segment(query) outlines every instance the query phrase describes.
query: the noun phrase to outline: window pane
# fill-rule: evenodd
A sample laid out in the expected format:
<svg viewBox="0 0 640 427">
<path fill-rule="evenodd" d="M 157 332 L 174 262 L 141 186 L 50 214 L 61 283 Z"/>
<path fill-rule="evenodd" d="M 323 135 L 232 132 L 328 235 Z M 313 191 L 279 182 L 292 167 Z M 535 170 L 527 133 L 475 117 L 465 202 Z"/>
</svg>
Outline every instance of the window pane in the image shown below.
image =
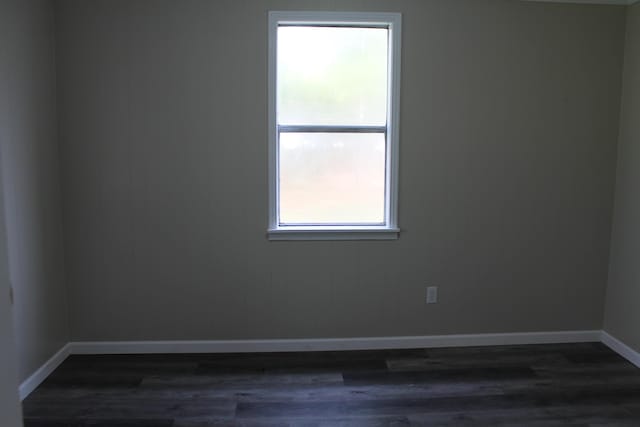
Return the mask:
<svg viewBox="0 0 640 427">
<path fill-rule="evenodd" d="M 300 27 L 278 27 L 277 48 L 278 123 L 298 125 L 385 125 L 387 102 L 387 29 L 382 28 Z"/>
<path fill-rule="evenodd" d="M 385 134 L 366 133 L 362 134 L 324 133 L 281 133 L 279 144 L 279 165 L 280 171 L 279 192 L 280 198 L 279 211 L 281 224 L 336 224 L 340 223 L 379 224 L 384 222 L 385 200 Z"/>
</svg>

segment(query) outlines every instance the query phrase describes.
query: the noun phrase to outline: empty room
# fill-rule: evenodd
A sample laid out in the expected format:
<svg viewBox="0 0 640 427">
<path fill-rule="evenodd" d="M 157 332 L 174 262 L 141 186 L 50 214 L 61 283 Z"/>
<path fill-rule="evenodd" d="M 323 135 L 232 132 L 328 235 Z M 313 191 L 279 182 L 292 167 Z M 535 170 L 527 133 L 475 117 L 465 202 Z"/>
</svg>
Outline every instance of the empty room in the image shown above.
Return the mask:
<svg viewBox="0 0 640 427">
<path fill-rule="evenodd" d="M 640 426 L 640 258 L 640 150 L 640 3 L 630 0 L 538 1 L 514 0 L 0 0 L 0 427 L 65 427 L 596 426 Z"/>
</svg>

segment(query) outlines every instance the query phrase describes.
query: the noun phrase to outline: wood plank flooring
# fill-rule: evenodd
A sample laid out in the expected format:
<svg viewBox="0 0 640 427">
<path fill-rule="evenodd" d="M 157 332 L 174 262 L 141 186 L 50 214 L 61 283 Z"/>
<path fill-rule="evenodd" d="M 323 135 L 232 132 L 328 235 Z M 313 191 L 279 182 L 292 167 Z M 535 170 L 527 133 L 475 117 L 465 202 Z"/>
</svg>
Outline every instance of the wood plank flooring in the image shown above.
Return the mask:
<svg viewBox="0 0 640 427">
<path fill-rule="evenodd" d="M 374 351 L 237 354 L 129 355 L 71 356 L 37 389 L 22 403 L 26 427 L 206 427 L 242 427 L 463 426 L 640 426 L 640 370 L 600 343 L 511 346 Z"/>
</svg>

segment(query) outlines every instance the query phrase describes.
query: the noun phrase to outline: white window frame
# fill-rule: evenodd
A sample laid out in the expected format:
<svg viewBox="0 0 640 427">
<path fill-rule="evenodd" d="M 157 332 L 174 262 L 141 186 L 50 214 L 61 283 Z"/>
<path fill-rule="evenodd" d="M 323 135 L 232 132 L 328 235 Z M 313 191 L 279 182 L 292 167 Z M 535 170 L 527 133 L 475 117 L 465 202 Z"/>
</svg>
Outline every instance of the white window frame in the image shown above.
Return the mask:
<svg viewBox="0 0 640 427">
<path fill-rule="evenodd" d="M 268 127 L 269 137 L 268 158 L 269 178 L 269 221 L 267 235 L 270 240 L 392 240 L 399 238 L 398 217 L 398 172 L 401 44 L 401 13 L 355 12 L 314 12 L 270 11 L 268 21 Z M 308 25 L 315 24 L 349 26 L 382 27 L 389 29 L 388 74 L 388 95 L 386 134 L 385 173 L 385 225 L 283 225 L 279 223 L 278 212 L 278 177 L 278 154 L 277 93 L 277 29 L 280 24 L 294 25 L 299 24 Z"/>
</svg>

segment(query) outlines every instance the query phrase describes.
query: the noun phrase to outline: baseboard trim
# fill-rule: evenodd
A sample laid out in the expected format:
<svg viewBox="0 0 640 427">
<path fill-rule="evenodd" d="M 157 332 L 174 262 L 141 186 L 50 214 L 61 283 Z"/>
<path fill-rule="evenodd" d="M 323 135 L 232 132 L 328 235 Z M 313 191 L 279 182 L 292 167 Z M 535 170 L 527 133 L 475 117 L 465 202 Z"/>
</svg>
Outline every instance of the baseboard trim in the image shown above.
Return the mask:
<svg viewBox="0 0 640 427">
<path fill-rule="evenodd" d="M 611 335 L 605 331 L 602 331 L 601 341 L 610 348 L 617 353 L 635 365 L 635 366 L 640 367 L 640 353 L 636 351 L 618 339 Z"/>
<path fill-rule="evenodd" d="M 69 343 L 65 345 L 30 376 L 19 385 L 19 392 L 20 400 L 23 400 L 34 390 L 71 354 L 71 346 Z"/>
<path fill-rule="evenodd" d="M 63 347 L 18 387 L 20 397 L 22 401 L 47 378 L 70 354 L 150 354 L 173 353 L 219 353 L 311 351 L 367 350 L 413 348 L 456 347 L 503 345 L 542 344 L 586 342 L 600 341 L 604 333 L 598 329 L 578 331 L 478 334 L 419 336 L 340 338 L 326 339 L 223 340 L 199 341 L 90 341 L 70 342 Z"/>
<path fill-rule="evenodd" d="M 71 342 L 70 346 L 73 354 L 130 354 L 169 353 L 206 353 L 312 351 L 363 350 L 409 348 L 420 348 L 474 346 L 564 343 L 600 341 L 601 331 L 597 330 L 573 331 L 518 333 L 420 336 L 353 338 L 315 339 L 236 340 L 202 341 L 123 341 L 101 342 Z"/>
</svg>

